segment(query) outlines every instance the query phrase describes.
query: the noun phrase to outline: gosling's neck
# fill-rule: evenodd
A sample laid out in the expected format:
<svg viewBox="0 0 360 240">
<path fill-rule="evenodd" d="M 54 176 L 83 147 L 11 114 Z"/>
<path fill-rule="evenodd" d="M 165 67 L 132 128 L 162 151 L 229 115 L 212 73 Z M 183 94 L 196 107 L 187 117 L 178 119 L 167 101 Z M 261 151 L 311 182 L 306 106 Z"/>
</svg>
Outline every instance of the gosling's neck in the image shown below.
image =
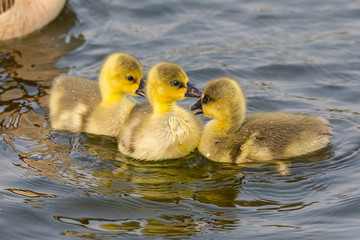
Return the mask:
<svg viewBox="0 0 360 240">
<path fill-rule="evenodd" d="M 214 120 L 210 122 L 211 129 L 216 132 L 221 133 L 227 134 L 236 132 L 240 129 L 243 123 L 245 118 L 246 107 L 247 106 L 243 105 L 242 106 L 238 106 L 229 108 L 218 116 L 217 118 L 214 118 Z"/>
<path fill-rule="evenodd" d="M 99 81 L 100 87 L 101 97 L 102 99 L 100 104 L 106 105 L 113 104 L 115 103 L 123 100 L 125 96 L 125 92 L 119 91 L 120 90 L 114 91 L 113 87 L 109 86 L 109 82 L 111 81 L 111 77 L 107 74 L 102 72 L 100 75 Z"/>
<path fill-rule="evenodd" d="M 105 92 L 103 92 L 101 93 L 102 97 L 101 104 L 103 104 L 108 105 L 117 103 L 125 99 L 125 94 L 123 93 Z"/>
<path fill-rule="evenodd" d="M 149 100 L 149 101 L 151 105 L 153 110 L 153 114 L 165 114 L 171 112 L 176 105 L 176 102 L 172 101 L 165 101 L 157 98 Z"/>
</svg>

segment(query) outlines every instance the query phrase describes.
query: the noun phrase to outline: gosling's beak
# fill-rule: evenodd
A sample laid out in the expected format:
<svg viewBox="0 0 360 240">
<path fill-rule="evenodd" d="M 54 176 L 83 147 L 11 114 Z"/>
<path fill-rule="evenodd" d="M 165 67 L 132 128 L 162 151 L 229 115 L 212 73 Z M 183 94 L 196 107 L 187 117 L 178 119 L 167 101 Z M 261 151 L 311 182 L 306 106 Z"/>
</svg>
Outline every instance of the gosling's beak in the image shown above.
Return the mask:
<svg viewBox="0 0 360 240">
<path fill-rule="evenodd" d="M 194 112 L 194 115 L 203 114 L 203 111 L 201 101 L 203 99 L 199 99 L 196 103 L 191 106 L 191 111 L 197 110 L 199 111 Z"/>
<path fill-rule="evenodd" d="M 197 98 L 201 97 L 201 92 L 188 82 L 187 85 L 187 92 L 185 93 L 185 97 L 193 97 Z"/>
<path fill-rule="evenodd" d="M 135 91 L 135 93 L 141 96 L 146 98 L 146 93 L 145 91 L 146 83 L 144 79 L 141 79 L 140 82 L 138 89 Z"/>
</svg>

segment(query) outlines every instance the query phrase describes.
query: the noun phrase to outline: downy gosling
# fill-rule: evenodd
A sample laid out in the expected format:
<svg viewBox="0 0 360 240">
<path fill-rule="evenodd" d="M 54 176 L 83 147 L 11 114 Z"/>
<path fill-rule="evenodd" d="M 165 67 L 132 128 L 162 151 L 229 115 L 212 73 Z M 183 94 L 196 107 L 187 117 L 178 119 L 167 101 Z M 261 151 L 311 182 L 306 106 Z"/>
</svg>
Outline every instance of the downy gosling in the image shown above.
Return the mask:
<svg viewBox="0 0 360 240">
<path fill-rule="evenodd" d="M 245 116 L 246 110 L 246 101 L 242 91 L 239 85 L 236 81 L 229 78 L 219 78 L 211 81 L 206 85 L 200 100 L 192 106 L 192 110 L 200 109 L 197 113 L 204 113 L 204 115 L 214 119 L 207 123 L 201 137 L 200 143 L 198 149 L 204 156 L 213 161 L 222 162 L 238 163 L 285 159 L 305 155 L 327 147 L 330 143 L 331 129 L 329 122 L 324 118 L 317 116 L 276 112 L 264 113 L 256 113 Z"/>
<path fill-rule="evenodd" d="M 152 67 L 148 73 L 146 89 L 146 93 L 149 103 L 139 104 L 134 107 L 124 125 L 124 131 L 118 136 L 118 145 L 120 152 L 130 157 L 137 159 L 155 161 L 159 160 L 180 158 L 186 156 L 198 146 L 202 127 L 201 121 L 189 111 L 177 105 L 176 101 L 181 100 L 187 97 L 200 97 L 201 93 L 189 83 L 188 77 L 181 67 L 173 63 L 163 62 Z"/>
<path fill-rule="evenodd" d="M 105 61 L 102 67 L 99 78 L 99 82 L 83 78 L 68 76 L 61 76 L 56 78 L 51 91 L 49 103 L 51 124 L 54 129 L 65 130 L 77 133 L 84 132 L 113 136 L 118 136 L 123 123 L 136 103 L 136 100 L 128 95 L 142 95 L 141 89 L 138 89 L 143 75 L 142 66 L 136 58 L 128 54 L 122 53 L 112 53 Z"/>
</svg>

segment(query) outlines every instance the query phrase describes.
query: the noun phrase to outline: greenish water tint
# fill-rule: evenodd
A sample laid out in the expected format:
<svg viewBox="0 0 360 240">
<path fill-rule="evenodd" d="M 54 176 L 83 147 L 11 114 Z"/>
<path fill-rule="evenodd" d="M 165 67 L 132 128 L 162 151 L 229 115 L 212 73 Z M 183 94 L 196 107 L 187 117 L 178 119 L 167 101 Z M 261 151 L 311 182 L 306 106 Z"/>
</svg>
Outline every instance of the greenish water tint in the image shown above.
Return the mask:
<svg viewBox="0 0 360 240">
<path fill-rule="evenodd" d="M 0 43 L 0 217 L 1 239 L 154 239 L 158 237 L 173 239 L 237 239 L 242 238 L 265 239 L 358 239 L 360 222 L 360 172 L 360 29 L 360 1 L 270 1 L 179 1 L 173 0 L 162 3 L 157 1 L 104 0 L 94 1 L 70 1 L 59 17 L 44 29 L 21 40 Z M 296 159 L 286 162 L 288 170 L 284 175 L 277 162 L 255 165 L 236 166 L 211 162 L 196 153 L 184 159 L 153 164 L 145 164 L 127 159 L 117 151 L 115 139 L 100 136 L 53 131 L 49 127 L 47 102 L 53 77 L 59 74 L 68 74 L 96 79 L 104 57 L 114 51 L 127 52 L 137 57 L 143 64 L 146 72 L 154 64 L 160 61 L 172 61 L 183 67 L 192 82 L 201 90 L 210 79 L 223 76 L 232 76 L 243 86 L 248 102 L 248 112 L 281 111 L 307 113 L 324 116 L 332 123 L 334 135 L 331 148 L 313 156 Z M 196 100 L 188 99 L 179 103 L 188 108 Z"/>
</svg>

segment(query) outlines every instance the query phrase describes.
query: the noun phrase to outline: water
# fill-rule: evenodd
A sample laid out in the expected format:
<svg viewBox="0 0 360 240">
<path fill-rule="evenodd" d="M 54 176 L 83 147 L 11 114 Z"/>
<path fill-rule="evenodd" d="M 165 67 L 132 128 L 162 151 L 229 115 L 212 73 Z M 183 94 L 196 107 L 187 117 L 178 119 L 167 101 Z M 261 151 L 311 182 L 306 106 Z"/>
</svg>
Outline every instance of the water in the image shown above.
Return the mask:
<svg viewBox="0 0 360 240">
<path fill-rule="evenodd" d="M 0 229 L 2 239 L 154 239 L 158 237 L 173 239 L 323 239 L 358 239 L 360 232 L 360 173 L 360 40 L 360 1 L 341 0 L 321 1 L 231 1 L 157 1 L 103 0 L 93 1 L 79 0 L 69 2 L 60 16 L 43 30 L 22 40 L 0 43 L 0 134 Z M 284 175 L 275 161 L 260 166 L 252 165 L 238 166 L 210 162 L 196 153 L 179 161 L 148 165 L 131 161 L 117 152 L 115 139 L 84 134 L 78 135 L 50 130 L 47 104 L 52 78 L 60 73 L 96 79 L 104 57 L 114 51 L 127 52 L 137 57 L 143 64 L 146 72 L 154 64 L 160 61 L 172 61 L 182 66 L 193 83 L 201 90 L 212 77 L 230 76 L 238 80 L 245 90 L 248 102 L 248 112 L 265 111 L 281 111 L 306 113 L 324 116 L 333 126 L 332 148 L 318 155 L 286 162 L 288 170 Z M 188 99 L 180 103 L 187 108 L 196 100 Z"/>
</svg>

